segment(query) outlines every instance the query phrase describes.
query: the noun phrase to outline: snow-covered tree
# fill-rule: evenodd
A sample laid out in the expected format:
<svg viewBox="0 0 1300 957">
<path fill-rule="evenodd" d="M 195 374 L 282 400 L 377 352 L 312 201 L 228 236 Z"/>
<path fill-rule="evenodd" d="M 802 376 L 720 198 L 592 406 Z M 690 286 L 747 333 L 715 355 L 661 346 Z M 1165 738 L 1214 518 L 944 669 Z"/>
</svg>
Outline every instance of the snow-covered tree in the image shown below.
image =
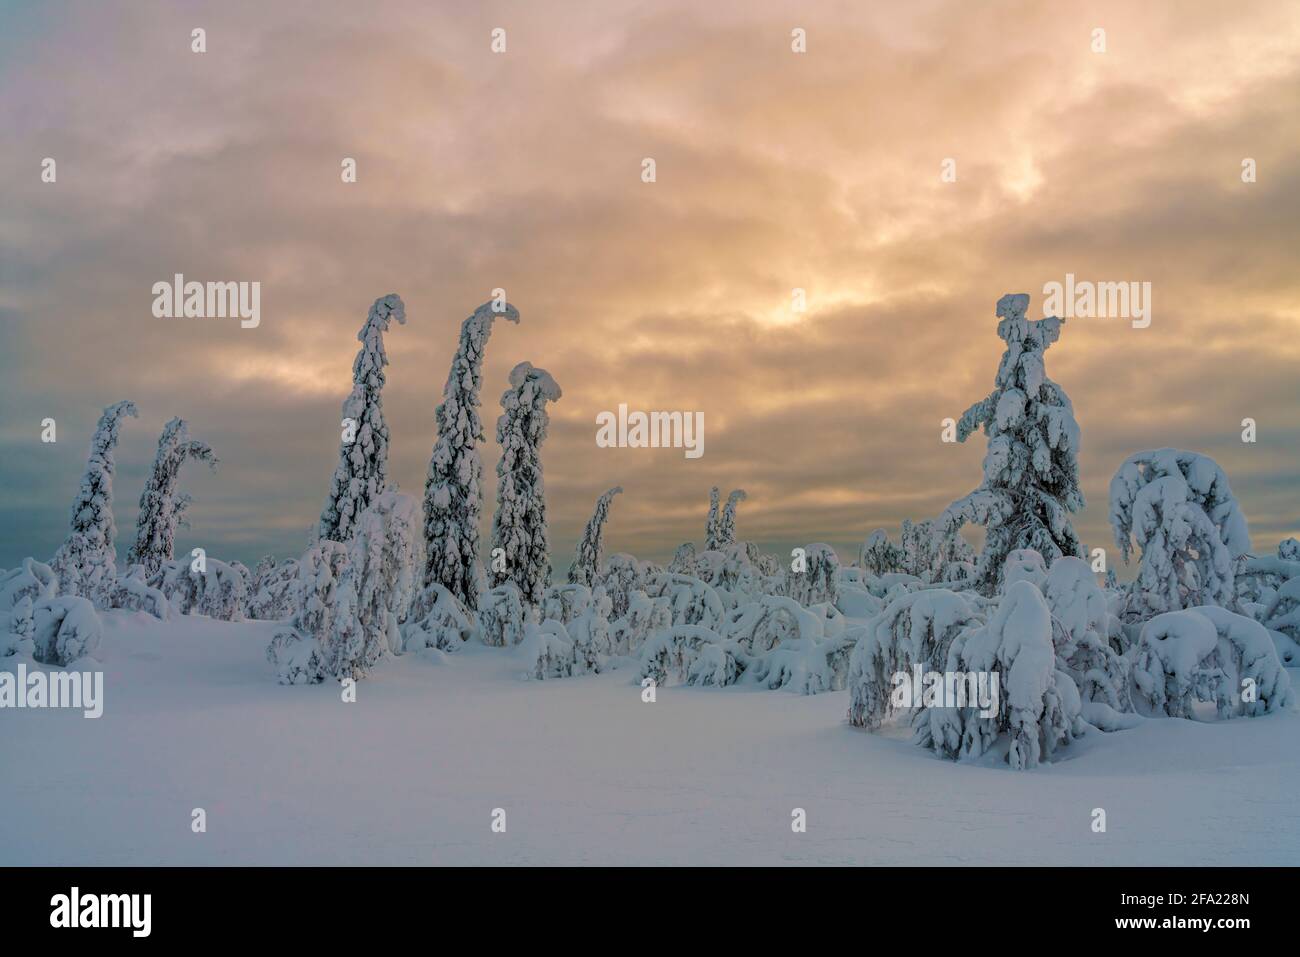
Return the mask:
<svg viewBox="0 0 1300 957">
<path fill-rule="evenodd" d="M 603 534 L 613 497 L 623 492 L 622 486 L 616 486 L 603 493 L 597 500 L 593 514 L 587 524 L 582 537 L 577 546 L 575 559 L 569 570 L 568 582 L 594 586 L 604 575 L 604 549 Z"/>
<path fill-rule="evenodd" d="M 287 559 L 277 564 L 270 556 L 266 556 L 259 563 L 253 575 L 244 612 L 249 619 L 273 621 L 286 618 L 293 613 L 294 584 L 298 576 L 298 560 Z"/>
<path fill-rule="evenodd" d="M 400 623 L 405 618 L 415 596 L 422 560 L 421 520 L 419 503 L 413 496 L 389 490 L 380 494 L 358 516 L 349 549 L 348 561 L 356 594 L 356 613 L 359 629 L 355 642 L 349 631 L 347 650 L 332 650 L 326 655 L 327 666 L 332 656 L 337 665 L 332 672 L 338 676 L 363 677 L 387 653 L 401 651 Z"/>
<path fill-rule="evenodd" d="M 161 435 L 152 471 L 141 497 L 135 543 L 128 555 L 128 564 L 142 564 L 148 577 L 152 577 L 164 563 L 173 558 L 175 531 L 189 500 L 177 491 L 180 470 L 187 458 L 206 462 L 215 469 L 217 462 L 212 450 L 206 443 L 189 438 L 187 421 L 178 417 L 167 423 Z"/>
<path fill-rule="evenodd" d="M 522 641 L 528 616 L 517 585 L 512 580 L 486 591 L 479 610 L 479 631 L 481 643 L 494 647 L 513 647 Z"/>
<path fill-rule="evenodd" d="M 664 597 L 652 598 L 639 590 L 634 590 L 628 595 L 627 612 L 612 623 L 610 636 L 611 654 L 637 654 L 651 635 L 671 627 L 672 621 L 672 612 L 669 606 L 669 599 Z"/>
<path fill-rule="evenodd" d="M 93 436 L 82 481 L 71 511 L 69 535 L 52 560 L 51 565 L 59 580 L 59 594 L 84 597 L 103 606 L 104 591 L 112 587 L 116 578 L 116 556 L 114 542 L 116 528 L 112 511 L 114 490 L 115 454 L 122 417 L 139 417 L 135 404 L 128 400 L 105 407 Z"/>
<path fill-rule="evenodd" d="M 623 553 L 615 553 L 608 558 L 605 570 L 598 583 L 604 587 L 611 602 L 611 618 L 616 621 L 627 614 L 632 592 L 640 589 L 643 580 L 640 568 L 640 564 L 634 556 Z"/>
<path fill-rule="evenodd" d="M 988 439 L 981 486 L 949 506 L 940 520 L 940 533 L 945 536 L 968 521 L 986 526 L 986 540 L 976 566 L 975 586 L 986 595 L 997 593 L 1005 556 L 1015 549 L 1035 548 L 1049 563 L 1062 555 L 1081 555 L 1081 546 L 1068 515 L 1084 506 L 1078 472 L 1079 430 L 1068 395 L 1045 374 L 1044 353 L 1058 338 L 1063 320 L 1053 316 L 1036 321 L 1025 319 L 1030 297 L 1025 294 L 1007 294 L 997 302 L 998 334 L 1006 343 L 991 394 L 965 411 L 957 425 L 957 438 L 963 442 L 981 426 Z"/>
<path fill-rule="evenodd" d="M 720 488 L 714 485 L 710 490 L 710 505 L 706 519 L 705 540 L 705 551 L 716 550 L 721 546 L 719 505 L 720 497 Z"/>
<path fill-rule="evenodd" d="M 652 598 L 668 597 L 673 624 L 702 625 L 711 630 L 721 629 L 726 614 L 724 605 L 714 589 L 706 583 L 696 577 L 682 574 L 663 573 L 648 577 L 644 589 L 647 596 Z"/>
<path fill-rule="evenodd" d="M 441 584 L 433 583 L 426 586 L 413 604 L 402 632 L 406 651 L 433 649 L 444 652 L 454 652 L 460 649 L 477 631 L 473 613 L 452 593 Z"/>
<path fill-rule="evenodd" d="M 1060 667 L 1074 680 L 1082 698 L 1085 719 L 1107 731 L 1117 726 L 1113 712 L 1132 712 L 1129 684 L 1130 664 L 1112 645 L 1112 636 L 1118 634 L 1120 624 L 1110 615 L 1106 598 L 1087 562 L 1072 556 L 1063 556 L 1053 563 L 1041 588 L 1053 619 L 1053 642 Z"/>
<path fill-rule="evenodd" d="M 804 547 L 803 563 L 792 561 L 785 569 L 785 594 L 803 606 L 824 602 L 834 604 L 837 597 L 837 576 L 839 569 L 839 560 L 832 547 L 823 543 L 813 543 Z M 801 564 L 796 571 L 795 564 Z"/>
<path fill-rule="evenodd" d="M 1147 710 L 1177 717 L 1193 717 L 1194 702 L 1214 702 L 1218 718 L 1261 715 L 1293 706 L 1294 695 L 1287 672 L 1282 665 L 1267 630 L 1256 621 L 1223 608 L 1210 605 L 1158 614 L 1143 625 L 1139 642 L 1134 651 L 1133 668 L 1137 696 Z"/>
<path fill-rule="evenodd" d="M 550 579 L 549 536 L 546 515 L 544 479 L 540 448 L 547 435 L 549 420 L 546 404 L 562 397 L 561 389 L 548 372 L 525 361 L 518 364 L 510 373 L 510 386 L 500 398 L 504 413 L 498 418 L 496 434 L 503 451 L 498 464 L 497 506 L 493 522 L 492 547 L 504 551 L 504 568 L 499 568 L 494 560 L 489 578 L 493 586 L 513 580 L 519 588 L 524 601 L 532 607 L 540 603 Z"/>
<path fill-rule="evenodd" d="M 1139 617 L 1206 604 L 1233 607 L 1235 596 L 1235 576 L 1238 564 L 1251 550 L 1247 522 L 1232 492 L 1226 474 L 1212 459 L 1199 453 L 1167 448 L 1136 453 L 1123 462 L 1110 483 L 1110 518 L 1116 541 L 1127 563 L 1135 543 L 1141 553 L 1138 576 L 1132 586 Z"/>
<path fill-rule="evenodd" d="M 213 558 L 205 558 L 201 566 L 196 568 L 196 563 L 188 559 L 164 561 L 148 580 L 148 586 L 162 593 L 175 613 L 183 615 L 201 615 L 224 621 L 243 621 L 249 583 L 247 569 L 237 563 L 226 563 Z"/>
<path fill-rule="evenodd" d="M 693 542 L 687 542 L 678 546 L 668 567 L 668 571 L 675 574 L 694 575 L 696 563 L 696 550 Z"/>
<path fill-rule="evenodd" d="M 294 612 L 289 623 L 275 633 L 267 650 L 268 661 L 276 667 L 278 680 L 283 684 L 318 683 L 326 677 L 325 652 L 335 633 L 335 619 L 338 614 L 355 610 L 355 589 L 345 595 L 351 578 L 344 574 L 348 567 L 348 545 L 323 539 L 313 544 L 298 561 L 298 576 L 293 589 Z"/>
<path fill-rule="evenodd" d="M 496 300 L 479 306 L 462 324 L 459 348 L 453 360 L 444 391 L 444 400 L 436 409 L 438 434 L 429 465 L 424 498 L 424 530 L 426 549 L 425 585 L 442 584 L 470 610 L 477 609 L 478 597 L 487 584 L 479 559 L 479 522 L 482 510 L 482 465 L 477 444 L 486 440 L 479 412 L 483 354 L 495 319 L 500 318 L 517 323 L 520 313 L 507 302 L 498 312 Z"/>
<path fill-rule="evenodd" d="M 933 522 L 929 520 L 916 524 L 905 518 L 901 527 L 901 546 L 903 554 L 903 571 L 927 582 L 933 580 L 937 562 L 937 546 Z"/>
<path fill-rule="evenodd" d="M 42 598 L 34 605 L 32 638 L 35 648 L 34 657 L 37 661 L 65 668 L 84 657 L 93 656 L 102 638 L 103 626 L 92 604 L 86 599 L 74 596 Z"/>
<path fill-rule="evenodd" d="M 736 542 L 736 509 L 738 504 L 747 499 L 747 493 L 742 489 L 736 489 L 730 493 L 719 520 L 717 536 L 718 542 L 715 548 L 723 548 Z"/>
<path fill-rule="evenodd" d="M 983 623 L 978 605 L 966 594 L 936 588 L 901 595 L 893 599 L 882 613 L 863 626 L 849 661 L 850 724 L 876 730 L 898 706 L 893 694 L 895 675 L 919 668 L 923 673 L 942 670 L 949 648 L 960 633 Z"/>
<path fill-rule="evenodd" d="M 392 320 L 406 324 L 404 305 L 399 295 L 390 294 L 375 300 L 357 337 L 362 344 L 354 360 L 352 390 L 342 407 L 344 426 L 338 461 L 332 480 L 330 492 L 319 522 L 318 538 L 347 542 L 351 537 L 356 519 L 367 506 L 388 488 L 388 458 L 389 430 L 383 415 L 382 392 L 386 379 L 385 367 L 388 363 L 383 338 Z"/>
<path fill-rule="evenodd" d="M 859 554 L 859 567 L 876 577 L 903 571 L 903 557 L 902 550 L 891 542 L 886 532 L 879 528 L 872 531 L 861 547 Z"/>
<path fill-rule="evenodd" d="M 967 691 L 966 704 L 954 706 L 952 701 L 925 703 L 914 721 L 917 743 L 951 759 L 975 758 L 1004 738 L 1007 742 L 1007 763 L 1016 770 L 1034 767 L 1086 730 L 1078 689 L 1068 674 L 1059 670 L 1053 644 L 1051 613 L 1040 590 L 1027 580 L 1010 584 L 988 624 L 959 632 L 948 650 L 945 672 L 956 676 L 987 676 L 991 691 L 993 676 L 999 680 L 987 709 Z M 964 685 L 958 680 L 953 690 Z"/>
</svg>

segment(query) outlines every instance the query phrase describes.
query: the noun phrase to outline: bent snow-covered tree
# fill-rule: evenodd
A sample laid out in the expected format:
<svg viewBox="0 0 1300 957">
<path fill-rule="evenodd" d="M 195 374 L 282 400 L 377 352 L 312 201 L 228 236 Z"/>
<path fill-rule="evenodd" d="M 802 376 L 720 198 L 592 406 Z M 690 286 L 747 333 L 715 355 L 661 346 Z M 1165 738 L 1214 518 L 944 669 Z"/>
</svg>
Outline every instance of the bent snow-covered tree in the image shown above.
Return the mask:
<svg viewBox="0 0 1300 957">
<path fill-rule="evenodd" d="M 946 538 L 968 521 L 987 527 L 985 544 L 976 564 L 975 587 L 989 596 L 998 591 L 1005 556 L 1018 549 L 1035 549 L 1049 564 L 1061 555 L 1081 556 L 1081 545 L 1068 515 L 1085 505 L 1078 474 L 1079 430 L 1068 395 L 1045 374 L 1044 352 L 1058 339 L 1063 320 L 1054 316 L 1035 321 L 1024 318 L 1029 302 L 1028 294 L 1007 294 L 997 302 L 998 334 L 1006 343 L 991 394 L 965 411 L 957 426 L 957 439 L 962 442 L 981 427 L 989 440 L 983 464 L 984 480 L 977 489 L 951 504 L 940 519 L 939 536 Z"/>
<path fill-rule="evenodd" d="M 59 579 L 59 594 L 88 597 L 93 601 L 99 600 L 105 590 L 113 586 L 116 576 L 116 557 L 114 543 L 116 529 L 112 511 L 113 497 L 114 455 L 119 436 L 121 419 L 125 416 L 138 417 L 136 406 L 132 401 L 122 401 L 104 408 L 93 437 L 80 488 L 71 510 L 69 535 L 54 557 L 52 567 Z"/>
<path fill-rule="evenodd" d="M 577 545 L 575 559 L 569 570 L 568 582 L 593 587 L 604 577 L 604 551 L 603 534 L 612 500 L 616 495 L 622 493 L 623 489 L 617 486 L 608 490 L 598 498 L 593 514 L 586 526 L 583 536 Z"/>
<path fill-rule="evenodd" d="M 721 549 L 736 542 L 736 510 L 738 503 L 747 499 L 747 493 L 742 489 L 736 489 L 731 492 L 724 507 L 718 525 L 717 543 L 716 548 Z"/>
<path fill-rule="evenodd" d="M 163 564 L 173 558 L 175 530 L 188 503 L 188 496 L 176 492 L 180 470 L 187 458 L 207 462 L 214 470 L 218 461 L 207 444 L 190 438 L 186 421 L 178 417 L 168 422 L 161 435 L 152 471 L 141 496 L 135 543 L 128 555 L 128 564 L 144 565 L 147 578 L 153 576 Z"/>
<path fill-rule="evenodd" d="M 504 413 L 498 418 L 496 434 L 503 451 L 497 467 L 498 485 L 492 544 L 504 552 L 504 568 L 493 560 L 491 578 L 493 588 L 511 580 L 517 585 L 525 604 L 537 606 L 544 597 L 550 574 L 548 531 L 546 519 L 544 479 L 539 449 L 547 434 L 549 418 L 545 405 L 560 398 L 563 392 L 549 373 L 526 361 L 518 364 L 510 373 L 510 386 L 500 398 Z"/>
<path fill-rule="evenodd" d="M 477 610 L 478 594 L 486 587 L 479 561 L 479 521 L 482 510 L 482 465 L 477 446 L 485 439 L 479 412 L 483 353 L 496 317 L 517 323 L 520 315 L 513 305 L 491 301 L 480 306 L 462 324 L 459 348 L 453 360 L 444 391 L 444 400 L 436 409 L 438 436 L 431 456 L 424 496 L 424 531 L 426 546 L 425 585 L 441 584 L 470 609 Z"/>
<path fill-rule="evenodd" d="M 338 464 L 332 478 L 328 499 L 320 518 L 318 538 L 347 542 L 351 538 L 358 517 L 372 501 L 387 490 L 389 432 L 383 413 L 382 392 L 386 379 L 384 368 L 388 363 L 383 338 L 392 320 L 405 325 L 404 304 L 398 295 L 390 294 L 375 300 L 357 337 L 362 344 L 353 364 L 354 385 L 342 407 L 343 431 Z"/>
<path fill-rule="evenodd" d="M 1247 522 L 1233 494 L 1224 471 L 1209 457 L 1193 452 L 1168 448 L 1139 452 L 1124 461 L 1110 483 L 1110 518 L 1116 541 L 1127 563 L 1135 541 L 1141 553 L 1138 575 L 1132 587 L 1143 617 L 1200 605 L 1234 606 L 1236 566 L 1251 550 Z"/>
</svg>

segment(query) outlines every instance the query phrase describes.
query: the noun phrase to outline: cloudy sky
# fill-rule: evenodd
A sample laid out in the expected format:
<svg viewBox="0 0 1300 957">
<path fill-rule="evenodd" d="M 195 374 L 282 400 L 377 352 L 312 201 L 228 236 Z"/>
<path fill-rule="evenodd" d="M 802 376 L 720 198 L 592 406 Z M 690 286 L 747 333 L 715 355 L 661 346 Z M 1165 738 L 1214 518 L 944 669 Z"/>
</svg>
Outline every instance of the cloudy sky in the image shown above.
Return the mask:
<svg viewBox="0 0 1300 957">
<path fill-rule="evenodd" d="M 929 517 L 979 483 L 983 440 L 943 445 L 939 423 L 989 392 L 1000 350 L 993 305 L 1003 292 L 1029 292 L 1040 317 L 1045 282 L 1078 279 L 1152 282 L 1152 325 L 1074 318 L 1048 354 L 1048 371 L 1071 395 L 1083 432 L 1084 542 L 1107 545 L 1105 487 L 1125 455 L 1167 445 L 1208 452 L 1227 469 L 1260 549 L 1299 531 L 1300 359 L 1300 5 L 1286 2 L 756 2 L 68 3 L 8 1 L 0 10 L 0 568 L 57 548 L 99 409 L 125 397 L 140 405 L 119 447 L 116 514 L 123 557 L 160 427 L 177 414 L 222 458 L 218 472 L 192 466 L 181 482 L 196 498 L 178 546 L 244 560 L 299 553 L 328 489 L 358 330 L 376 296 L 399 292 L 410 320 L 388 335 L 392 472 L 402 489 L 419 494 L 434 437 L 433 418 L 462 320 L 498 286 L 522 312 L 521 325 L 499 324 L 487 351 L 483 403 L 490 434 L 510 368 L 523 359 L 549 370 L 564 388 L 543 453 L 556 564 L 562 570 L 598 493 L 621 483 L 607 536 L 610 549 L 663 560 L 683 540 L 700 541 L 710 485 L 747 488 L 739 533 L 772 549 L 826 540 L 848 557 L 871 529 Z M 618 407 L 704 411 L 706 451 L 597 448 L 594 417 Z M 172 278 L 260 281 L 262 323 L 153 317 L 151 286 Z M 44 417 L 57 419 L 57 443 L 39 441 Z M 357 159 L 358 182 L 341 182 L 342 158 Z M 1244 417 L 1258 420 L 1258 442 L 1240 441 Z M 206 29 L 207 53 L 190 52 L 193 28 Z M 41 182 L 43 158 L 57 160 L 57 182 Z M 793 28 L 806 30 L 807 53 L 791 52 Z M 493 28 L 506 29 L 506 53 L 491 52 Z M 1257 182 L 1242 183 L 1242 159 L 1255 159 Z M 498 450 L 490 435 L 483 462 L 491 478 Z M 793 288 L 806 289 L 806 313 L 791 310 Z M 641 181 L 644 158 L 656 160 L 656 182 Z M 941 181 L 944 159 L 955 160 L 956 182 Z"/>
</svg>

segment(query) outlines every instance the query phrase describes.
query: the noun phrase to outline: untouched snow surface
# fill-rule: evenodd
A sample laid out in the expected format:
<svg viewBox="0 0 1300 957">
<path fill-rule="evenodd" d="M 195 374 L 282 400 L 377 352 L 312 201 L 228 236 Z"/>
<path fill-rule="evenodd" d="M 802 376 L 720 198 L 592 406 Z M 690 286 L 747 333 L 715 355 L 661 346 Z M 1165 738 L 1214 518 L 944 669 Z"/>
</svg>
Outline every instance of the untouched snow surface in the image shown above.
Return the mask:
<svg viewBox="0 0 1300 957">
<path fill-rule="evenodd" d="M 1037 771 L 1011 772 L 994 757 L 979 765 L 954 765 L 910 744 L 905 727 L 873 735 L 846 726 L 847 691 L 813 696 L 751 689 L 660 688 L 656 704 L 644 704 L 630 664 L 612 673 L 542 682 L 519 679 L 524 666 L 514 652 L 472 645 L 451 656 L 430 652 L 386 660 L 357 689 L 357 703 L 343 703 L 338 685 L 279 687 L 264 656 L 275 623 L 229 624 L 196 617 L 163 623 L 138 613 L 111 612 L 98 653 L 105 674 L 103 718 L 84 720 L 80 711 L 0 710 L 0 864 L 883 864 L 1298 864 L 1300 855 L 1300 715 L 1289 713 L 1216 723 L 1154 718 L 1129 731 L 1088 735 Z M 207 833 L 191 832 L 192 808 L 207 811 Z M 791 832 L 792 809 L 807 810 L 807 833 Z M 1106 809 L 1107 833 L 1092 832 L 1092 810 Z M 491 831 L 494 808 L 506 810 L 506 833 Z"/>
</svg>

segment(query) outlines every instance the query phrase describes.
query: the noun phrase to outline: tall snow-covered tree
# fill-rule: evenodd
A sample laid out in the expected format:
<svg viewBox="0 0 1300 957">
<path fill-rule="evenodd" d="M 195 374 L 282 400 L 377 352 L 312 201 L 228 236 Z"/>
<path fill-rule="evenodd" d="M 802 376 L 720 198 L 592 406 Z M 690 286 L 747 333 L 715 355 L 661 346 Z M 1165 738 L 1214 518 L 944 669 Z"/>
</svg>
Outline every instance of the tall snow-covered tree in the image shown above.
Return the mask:
<svg viewBox="0 0 1300 957">
<path fill-rule="evenodd" d="M 375 300 L 357 337 L 362 344 L 354 361 L 352 391 L 341 407 L 345 428 L 327 502 L 321 515 L 318 532 L 318 538 L 347 542 L 352 535 L 358 516 L 376 498 L 387 490 L 389 430 L 383 415 L 382 392 L 386 379 L 384 368 L 388 363 L 383 338 L 392 320 L 406 324 L 404 305 L 399 295 L 390 294 Z"/>
<path fill-rule="evenodd" d="M 518 587 L 526 605 L 536 606 L 543 600 L 550 576 L 548 529 L 546 521 L 544 479 L 539 449 L 547 434 L 549 415 L 546 410 L 547 403 L 561 398 L 561 389 L 549 373 L 526 361 L 518 364 L 510 373 L 510 386 L 500 398 L 504 413 L 498 418 L 496 435 L 503 451 L 497 467 L 498 482 L 497 506 L 494 518 L 492 546 L 504 550 L 504 569 L 498 569 L 494 561 L 490 578 L 493 588 L 512 580 Z"/>
<path fill-rule="evenodd" d="M 101 597 L 103 590 L 111 586 L 116 578 L 116 558 L 114 542 L 116 528 L 112 511 L 113 496 L 114 457 L 123 416 L 138 417 L 137 407 L 127 399 L 104 408 L 93 437 L 82 482 L 71 510 L 69 535 L 54 557 L 52 566 L 59 579 L 59 594 L 88 597 L 93 601 Z"/>
<path fill-rule="evenodd" d="M 583 536 L 577 545 L 575 559 L 569 570 L 568 577 L 569 582 L 593 587 L 600 582 L 604 575 L 604 552 L 603 533 L 613 498 L 624 490 L 617 486 L 608 490 L 598 498 L 593 514 L 586 526 Z"/>
<path fill-rule="evenodd" d="M 1132 594 L 1139 599 L 1141 617 L 1202 605 L 1234 606 L 1236 566 L 1251 551 L 1247 523 L 1222 469 L 1208 455 L 1167 448 L 1139 452 L 1126 459 L 1110 482 L 1110 518 L 1117 543 L 1127 563 L 1135 541 L 1142 555 Z"/>
<path fill-rule="evenodd" d="M 441 584 L 471 610 L 477 610 L 478 596 L 486 586 L 479 558 L 479 523 L 482 510 L 482 464 L 477 445 L 485 439 L 479 412 L 483 354 L 495 319 L 502 318 L 518 324 L 519 312 L 506 302 L 498 312 L 494 300 L 480 306 L 462 324 L 459 348 L 453 360 L 444 391 L 444 400 L 436 409 L 438 436 L 431 456 L 424 496 L 424 530 L 426 545 L 425 585 Z"/>
<path fill-rule="evenodd" d="M 152 471 L 141 496 L 135 543 L 128 555 L 128 564 L 144 565 L 146 577 L 152 577 L 164 563 L 173 559 L 175 531 L 190 498 L 177 492 L 180 469 L 186 460 L 191 459 L 207 462 L 214 470 L 218 461 L 207 443 L 190 438 L 186 421 L 178 416 L 167 423 L 161 435 Z"/>
<path fill-rule="evenodd" d="M 721 546 L 719 527 L 719 510 L 720 488 L 714 485 L 710 490 L 710 506 L 706 520 L 705 539 L 705 551 L 718 550 Z"/>
<path fill-rule="evenodd" d="M 1081 546 L 1069 516 L 1085 504 L 1080 488 L 1077 458 L 1081 435 L 1068 395 L 1045 373 L 1044 352 L 1058 339 L 1063 320 L 1054 316 L 1035 321 L 1024 318 L 1029 302 L 1028 294 L 1007 294 L 997 302 L 998 334 L 1006 343 L 991 394 L 965 411 L 957 426 L 957 439 L 963 442 L 981 426 L 988 439 L 981 486 L 950 505 L 939 521 L 942 538 L 968 521 L 986 526 L 985 544 L 976 564 L 975 587 L 990 596 L 1000 587 L 1003 564 L 1008 553 L 1020 549 L 1035 549 L 1049 564 L 1062 555 L 1080 556 Z"/>
<path fill-rule="evenodd" d="M 736 510 L 738 503 L 747 499 L 747 493 L 742 489 L 736 489 L 731 492 L 724 507 L 718 525 L 718 542 L 716 547 L 720 549 L 735 543 L 736 527 Z"/>
</svg>

